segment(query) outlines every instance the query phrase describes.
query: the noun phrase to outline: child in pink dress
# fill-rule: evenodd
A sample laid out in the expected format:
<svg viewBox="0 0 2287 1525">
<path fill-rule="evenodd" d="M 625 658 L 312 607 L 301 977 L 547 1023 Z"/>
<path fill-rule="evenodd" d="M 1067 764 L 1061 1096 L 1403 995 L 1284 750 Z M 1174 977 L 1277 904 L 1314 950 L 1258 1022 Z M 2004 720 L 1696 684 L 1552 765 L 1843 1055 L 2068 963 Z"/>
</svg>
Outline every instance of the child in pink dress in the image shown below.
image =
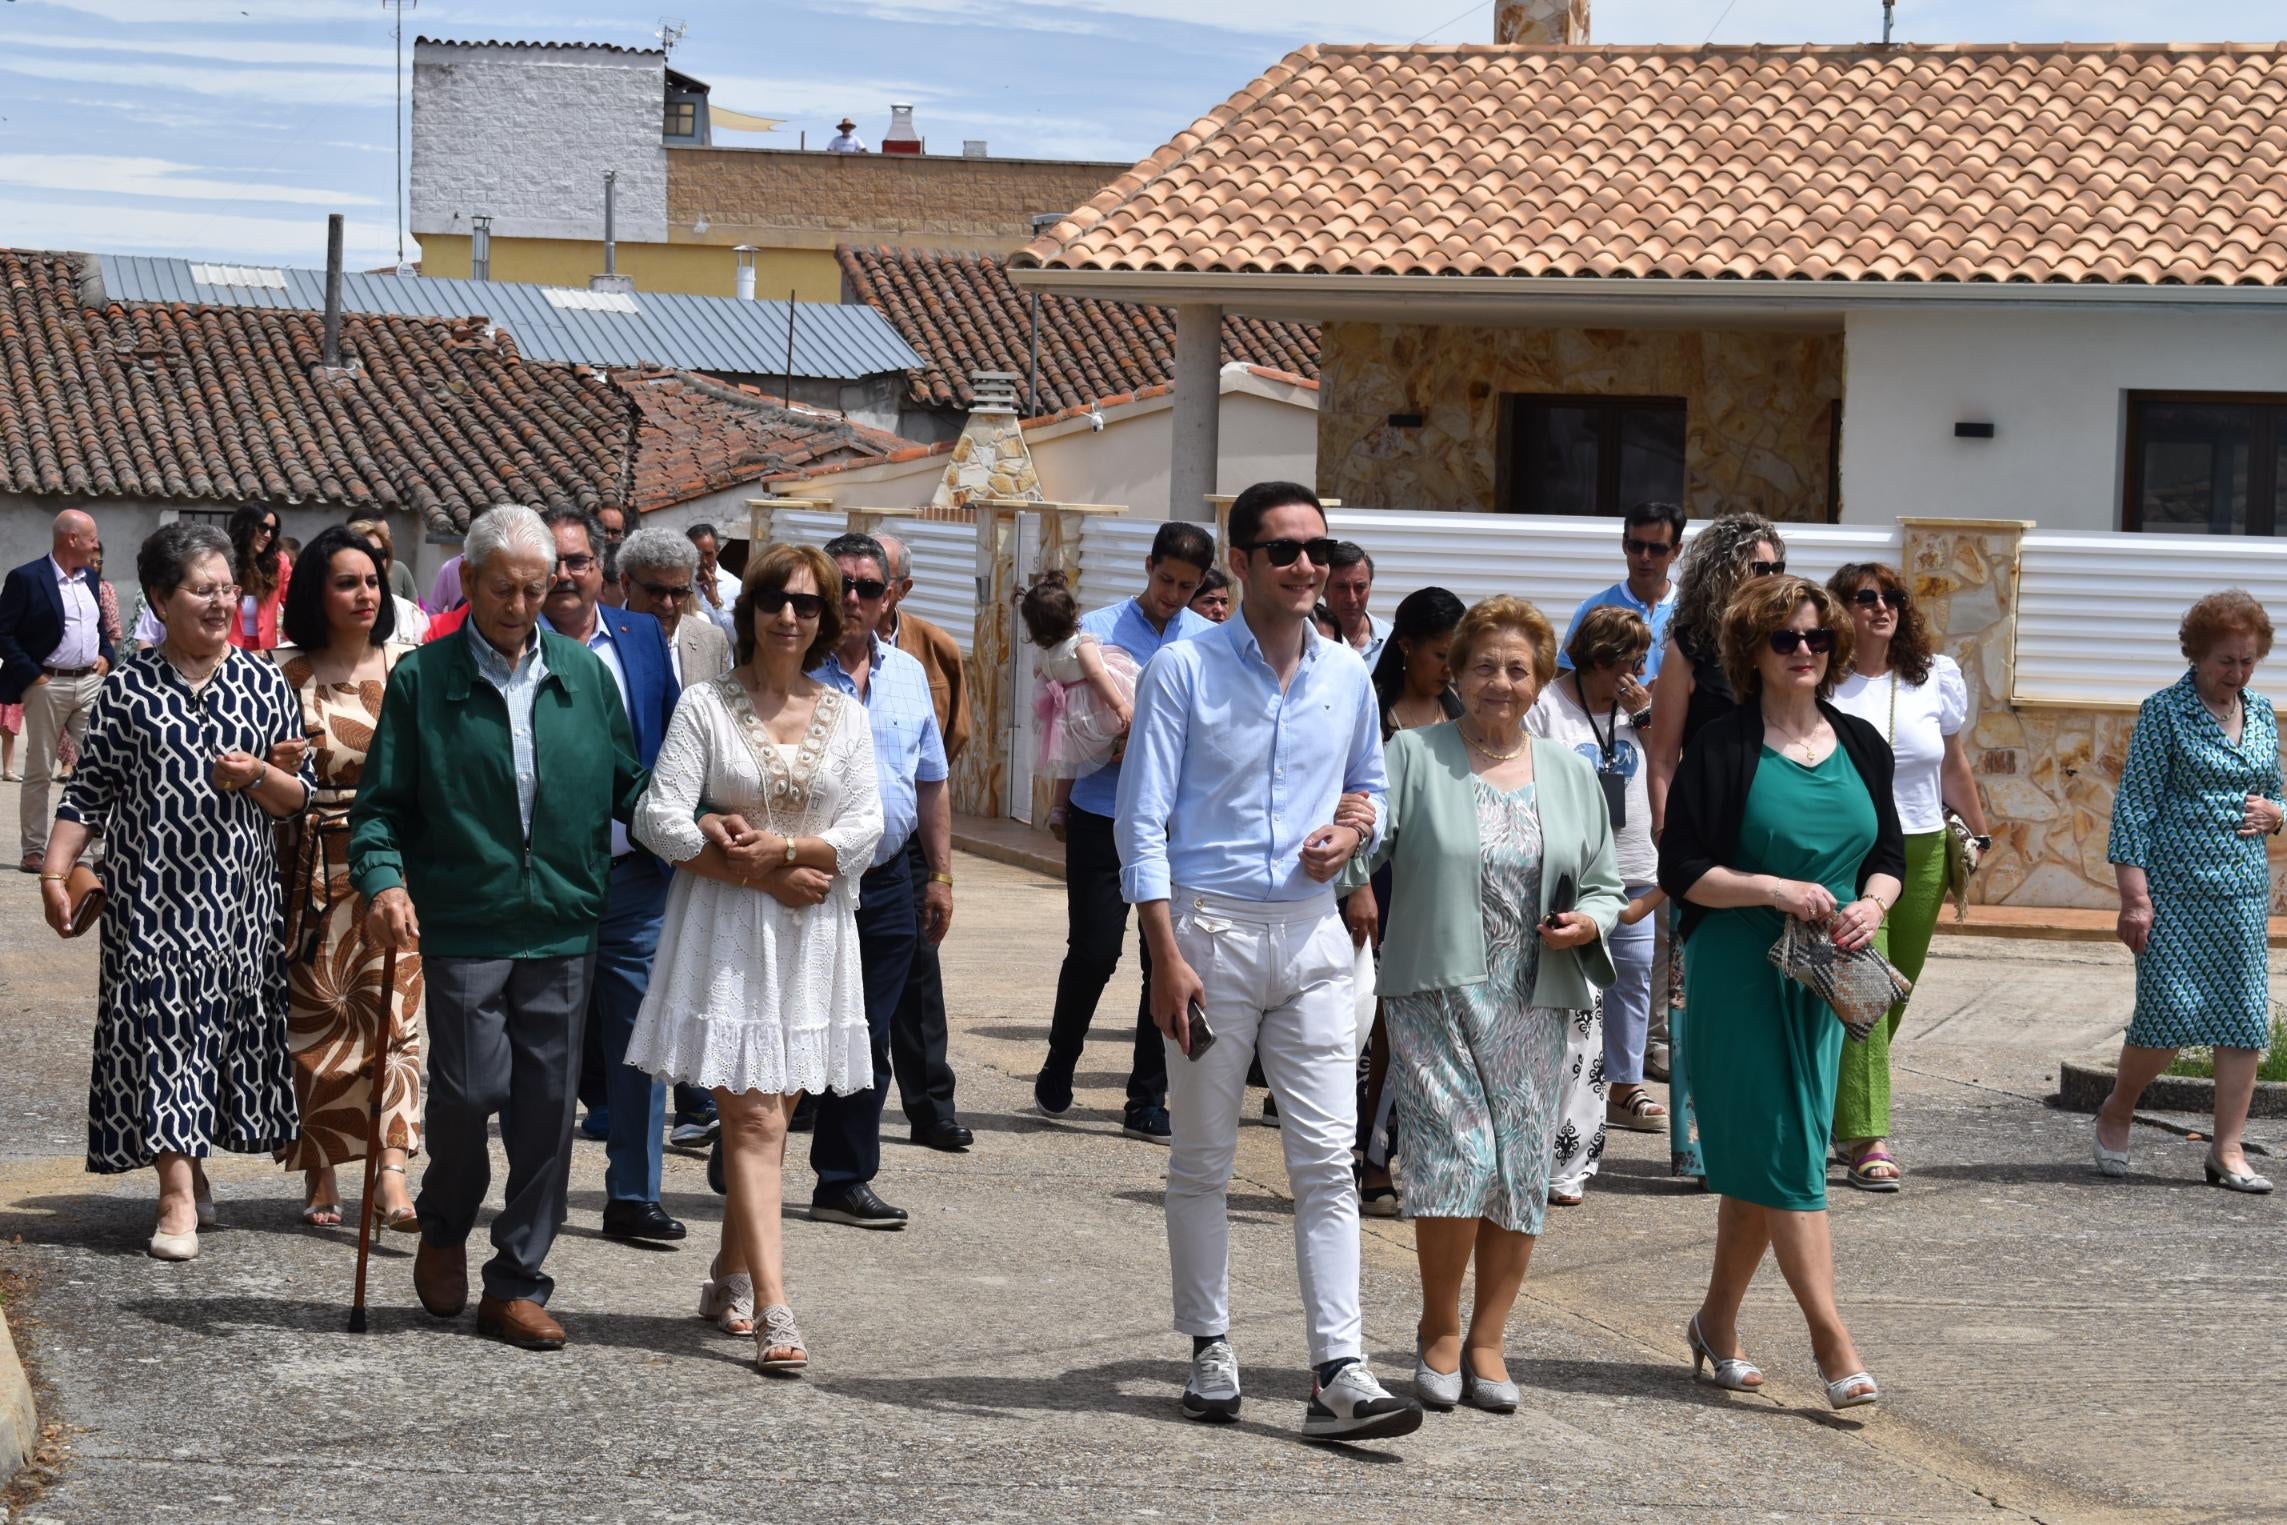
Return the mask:
<svg viewBox="0 0 2287 1525">
<path fill-rule="evenodd" d="M 1022 595 L 1020 612 L 1037 652 L 1034 710 L 1037 745 L 1036 772 L 1056 780 L 1050 819 L 1051 830 L 1061 836 L 1073 779 L 1096 770 L 1110 760 L 1128 729 L 1138 668 L 1127 651 L 1106 647 L 1079 629 L 1077 602 L 1061 574 L 1049 573 L 1038 580 Z"/>
</svg>

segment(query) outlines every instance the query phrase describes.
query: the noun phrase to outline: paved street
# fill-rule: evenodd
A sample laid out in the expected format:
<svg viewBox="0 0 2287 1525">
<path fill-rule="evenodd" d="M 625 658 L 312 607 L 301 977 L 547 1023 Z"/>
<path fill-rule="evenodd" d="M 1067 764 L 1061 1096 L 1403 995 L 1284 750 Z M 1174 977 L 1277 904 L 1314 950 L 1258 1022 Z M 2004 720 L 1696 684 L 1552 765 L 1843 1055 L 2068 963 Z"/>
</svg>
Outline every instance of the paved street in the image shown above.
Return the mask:
<svg viewBox="0 0 2287 1525">
<path fill-rule="evenodd" d="M 0 885 L 0 1074 L 0 1265 L 30 1284 L 17 1331 L 39 1368 L 44 1416 L 67 1426 L 61 1479 L 23 1511 L 24 1520 L 515 1520 L 1328 1518 L 1490 1518 L 2249 1519 L 2281 1509 L 2258 1439 L 2287 1398 L 2286 1200 L 2240 1199 L 2198 1185 L 2199 1143 L 2139 1129 L 2137 1181 L 2102 1183 L 2085 1169 L 2087 1122 L 2045 1107 L 2056 1056 L 2104 1045 L 2128 1009 L 2125 957 L 2109 946 L 1942 940 L 1900 1048 L 1900 1148 L 1911 1186 L 1893 1199 L 1836 1191 L 1842 1295 L 1886 1400 L 1872 1419 L 1826 1412 L 1797 1317 L 1771 1268 L 1751 1303 L 1743 1334 L 1772 1383 L 1752 1399 L 1691 1384 L 1681 1331 L 1704 1277 L 1714 1204 L 1665 1177 L 1665 1140 L 1618 1134 L 1585 1207 L 1553 1215 L 1509 1336 L 1521 1413 L 1433 1415 L 1420 1435 L 1390 1445 L 1330 1450 L 1296 1438 L 1307 1380 L 1277 1133 L 1245 1129 L 1234 1199 L 1235 1334 L 1249 1394 L 1245 1424 L 1203 1431 L 1175 1412 L 1186 1345 L 1170 1332 L 1160 1200 L 1163 1155 L 1116 1132 L 1131 973 L 1113 989 L 1071 1125 L 1023 1117 L 1063 932 L 1061 886 L 1018 869 L 963 859 L 960 920 L 946 951 L 963 1115 L 980 1137 L 966 1158 L 907 1147 L 893 1098 L 881 1190 L 915 1220 L 898 1235 L 788 1221 L 792 1293 L 817 1361 L 807 1381 L 765 1381 L 751 1370 L 751 1348 L 690 1316 L 719 1215 L 697 1159 L 669 1156 L 666 1205 L 695 1231 L 683 1250 L 635 1251 L 599 1239 L 601 1146 L 578 1146 L 571 1223 L 551 1262 L 571 1346 L 559 1355 L 516 1353 L 418 1311 L 401 1251 L 377 1253 L 373 1332 L 342 1332 L 355 1246 L 349 1233 L 301 1229 L 296 1182 L 261 1160 L 226 1158 L 215 1167 L 224 1226 L 187 1267 L 147 1261 L 150 1177 L 92 1178 L 79 1168 L 95 947 L 59 944 L 36 924 L 30 879 Z M 1369 1350 L 1395 1386 L 1408 1372 L 1416 1297 L 1408 1227 L 1373 1223 L 1365 1252 Z"/>
</svg>

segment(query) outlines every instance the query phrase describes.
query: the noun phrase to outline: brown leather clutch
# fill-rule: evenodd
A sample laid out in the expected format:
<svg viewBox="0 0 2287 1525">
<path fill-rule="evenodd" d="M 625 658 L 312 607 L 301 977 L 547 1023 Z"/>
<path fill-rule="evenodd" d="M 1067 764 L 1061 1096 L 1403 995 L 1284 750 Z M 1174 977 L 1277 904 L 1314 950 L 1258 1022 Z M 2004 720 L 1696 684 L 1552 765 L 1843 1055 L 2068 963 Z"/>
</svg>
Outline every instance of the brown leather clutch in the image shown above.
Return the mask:
<svg viewBox="0 0 2287 1525">
<path fill-rule="evenodd" d="M 95 926 L 100 919 L 107 897 L 107 893 L 97 873 L 90 867 L 80 863 L 71 870 L 64 882 L 69 918 L 65 937 L 78 937 Z"/>
</svg>

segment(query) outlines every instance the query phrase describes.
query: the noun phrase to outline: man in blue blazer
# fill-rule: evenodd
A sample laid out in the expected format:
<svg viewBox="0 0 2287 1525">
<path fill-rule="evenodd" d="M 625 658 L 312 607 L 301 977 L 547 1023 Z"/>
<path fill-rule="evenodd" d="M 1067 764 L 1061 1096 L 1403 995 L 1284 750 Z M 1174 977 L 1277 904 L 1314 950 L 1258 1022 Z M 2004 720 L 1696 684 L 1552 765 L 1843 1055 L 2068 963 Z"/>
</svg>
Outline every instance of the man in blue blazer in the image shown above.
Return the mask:
<svg viewBox="0 0 2287 1525">
<path fill-rule="evenodd" d="M 671 870 L 614 825 L 608 902 L 600 932 L 587 1021 L 599 1037 L 607 1106 L 605 1237 L 627 1241 L 670 1241 L 685 1238 L 686 1228 L 659 1206 L 665 1085 L 623 1062 L 659 939 Z M 542 513 L 556 539 L 558 557 L 542 614 L 556 634 L 583 642 L 610 670 L 624 699 L 639 761 L 647 769 L 653 766 L 680 694 L 663 630 L 654 616 L 599 605 L 604 579 L 604 535 L 594 516 L 571 508 Z"/>
<path fill-rule="evenodd" d="M 111 668 L 113 652 L 102 628 L 100 596 L 90 562 L 99 539 L 93 519 L 81 511 L 67 509 L 52 523 L 52 553 L 10 571 L 0 589 L 0 704 L 22 704 L 27 750 L 24 785 L 20 796 L 21 871 L 40 873 L 51 819 L 50 795 L 59 743 L 67 735 L 77 746 L 99 684 Z"/>
</svg>

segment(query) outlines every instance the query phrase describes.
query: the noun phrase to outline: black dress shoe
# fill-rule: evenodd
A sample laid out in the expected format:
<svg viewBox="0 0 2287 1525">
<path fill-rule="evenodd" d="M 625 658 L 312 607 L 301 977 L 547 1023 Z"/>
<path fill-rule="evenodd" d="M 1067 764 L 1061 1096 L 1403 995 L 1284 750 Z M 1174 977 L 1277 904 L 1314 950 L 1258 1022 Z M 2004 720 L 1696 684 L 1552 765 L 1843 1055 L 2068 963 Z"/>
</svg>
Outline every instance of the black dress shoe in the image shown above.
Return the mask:
<svg viewBox="0 0 2287 1525">
<path fill-rule="evenodd" d="M 905 1210 L 888 1205 L 875 1193 L 870 1184 L 859 1183 L 814 1197 L 810 1211 L 812 1220 L 880 1230 L 901 1230 L 909 1220 Z"/>
<path fill-rule="evenodd" d="M 955 1153 L 966 1152 L 975 1142 L 973 1130 L 948 1118 L 942 1122 L 914 1127 L 911 1136 L 913 1143 L 940 1151 Z"/>
<path fill-rule="evenodd" d="M 638 1242 L 683 1240 L 688 1232 L 685 1225 L 667 1215 L 658 1203 L 615 1201 L 605 1205 L 602 1221 L 602 1232 L 605 1237 L 617 1240 Z"/>
</svg>

